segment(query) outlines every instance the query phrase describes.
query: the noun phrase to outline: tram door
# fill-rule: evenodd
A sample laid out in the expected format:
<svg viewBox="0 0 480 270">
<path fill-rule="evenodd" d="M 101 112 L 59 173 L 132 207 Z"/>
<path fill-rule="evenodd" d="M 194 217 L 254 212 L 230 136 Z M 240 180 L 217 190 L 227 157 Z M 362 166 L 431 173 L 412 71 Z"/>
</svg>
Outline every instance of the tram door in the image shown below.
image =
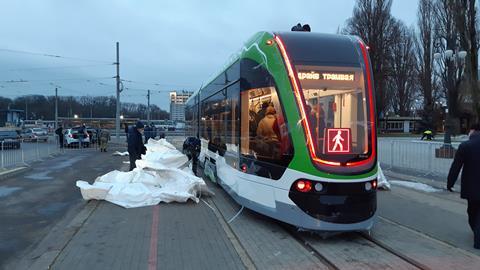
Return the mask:
<svg viewBox="0 0 480 270">
<path fill-rule="evenodd" d="M 322 149 L 324 155 L 326 151 L 326 130 L 330 128 L 349 128 L 352 141 L 352 148 L 354 152 L 364 153 L 368 151 L 366 140 L 366 128 L 363 121 L 366 117 L 363 108 L 357 104 L 362 104 L 363 96 L 363 92 L 361 89 L 355 90 L 336 90 L 332 89 L 327 91 L 317 91 L 315 96 L 306 97 L 308 105 L 310 109 L 310 122 L 317 141 L 318 149 Z"/>
</svg>

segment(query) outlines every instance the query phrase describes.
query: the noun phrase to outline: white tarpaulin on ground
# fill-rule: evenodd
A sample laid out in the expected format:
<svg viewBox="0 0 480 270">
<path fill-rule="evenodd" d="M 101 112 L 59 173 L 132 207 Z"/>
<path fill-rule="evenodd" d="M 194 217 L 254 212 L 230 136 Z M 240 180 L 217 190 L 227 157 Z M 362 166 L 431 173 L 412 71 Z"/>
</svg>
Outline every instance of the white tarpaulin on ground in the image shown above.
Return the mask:
<svg viewBox="0 0 480 270">
<path fill-rule="evenodd" d="M 388 190 L 390 190 L 391 186 L 389 182 L 387 180 L 383 172 L 383 171 L 380 166 L 380 163 L 378 163 L 378 188 Z"/>
<path fill-rule="evenodd" d="M 117 151 L 112 154 L 114 156 L 128 156 L 129 155 L 128 152 L 121 152 Z"/>
<path fill-rule="evenodd" d="M 410 188 L 421 191 L 430 193 L 433 192 L 439 192 L 443 190 L 439 189 L 438 189 L 426 184 L 416 182 L 406 181 L 396 180 L 391 181 L 392 184 L 405 187 Z"/>
<path fill-rule="evenodd" d="M 142 159 L 136 161 L 137 168 L 130 172 L 113 171 L 97 178 L 92 185 L 84 181 L 77 181 L 76 185 L 80 188 L 83 198 L 86 200 L 94 199 L 99 200 L 105 200 L 127 208 L 155 205 L 161 202 L 184 202 L 190 199 L 198 203 L 197 193 L 207 190 L 205 182 L 200 178 L 195 176 L 189 168 L 184 166 L 188 163 L 187 157 L 180 152 L 172 145 L 164 139 L 157 140 L 149 139 L 147 146 L 147 151 L 145 155 L 142 155 Z"/>
</svg>

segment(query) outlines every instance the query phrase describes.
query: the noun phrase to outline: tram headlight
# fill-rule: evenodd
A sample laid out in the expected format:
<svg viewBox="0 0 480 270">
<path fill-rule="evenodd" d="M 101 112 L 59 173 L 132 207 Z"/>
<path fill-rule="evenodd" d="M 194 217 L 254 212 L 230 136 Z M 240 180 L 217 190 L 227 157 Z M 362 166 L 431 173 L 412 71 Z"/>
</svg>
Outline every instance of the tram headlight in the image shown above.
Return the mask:
<svg viewBox="0 0 480 270">
<path fill-rule="evenodd" d="M 316 191 L 320 192 L 321 191 L 323 190 L 323 186 L 322 183 L 316 183 L 314 187 Z"/>
<path fill-rule="evenodd" d="M 377 181 L 375 180 L 371 180 L 373 181 L 365 182 L 365 190 L 368 191 L 375 190 L 377 187 Z"/>
<path fill-rule="evenodd" d="M 372 190 L 372 184 L 369 182 L 365 182 L 365 190 L 368 191 Z"/>
</svg>

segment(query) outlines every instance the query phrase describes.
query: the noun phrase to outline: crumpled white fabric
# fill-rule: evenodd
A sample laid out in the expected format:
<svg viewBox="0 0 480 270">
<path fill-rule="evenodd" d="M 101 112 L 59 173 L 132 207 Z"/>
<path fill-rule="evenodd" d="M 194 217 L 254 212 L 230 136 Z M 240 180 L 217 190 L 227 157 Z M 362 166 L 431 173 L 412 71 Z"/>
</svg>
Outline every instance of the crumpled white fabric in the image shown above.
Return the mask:
<svg viewBox="0 0 480 270">
<path fill-rule="evenodd" d="M 142 159 L 136 162 L 137 168 L 129 172 L 124 172 L 116 170 L 108 173 L 97 178 L 92 185 L 84 181 L 77 181 L 76 185 L 80 188 L 82 196 L 85 200 L 95 199 L 108 201 L 126 208 L 131 208 L 151 205 L 155 205 L 161 202 L 185 202 L 190 199 L 198 203 L 197 193 L 207 190 L 205 182 L 200 178 L 195 176 L 187 166 L 184 170 L 180 169 L 188 163 L 187 157 L 180 152 L 172 145 L 164 139 L 157 140 L 149 139 L 147 146 L 147 151 L 145 155 L 142 155 Z"/>
<path fill-rule="evenodd" d="M 378 188 L 380 189 L 389 190 L 391 189 L 391 185 L 387 180 L 383 172 L 383 171 L 380 166 L 380 163 L 378 163 Z"/>
<path fill-rule="evenodd" d="M 114 156 L 127 156 L 130 154 L 127 152 L 121 152 L 117 151 L 112 154 Z"/>
</svg>

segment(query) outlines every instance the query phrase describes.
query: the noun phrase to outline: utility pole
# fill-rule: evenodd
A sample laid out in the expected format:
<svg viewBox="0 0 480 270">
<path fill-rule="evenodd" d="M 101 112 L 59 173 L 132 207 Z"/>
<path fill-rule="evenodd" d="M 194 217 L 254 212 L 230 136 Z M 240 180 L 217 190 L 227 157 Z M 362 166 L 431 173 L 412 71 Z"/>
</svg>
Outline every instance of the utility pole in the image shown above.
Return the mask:
<svg viewBox="0 0 480 270">
<path fill-rule="evenodd" d="M 28 105 L 27 96 L 25 96 L 25 120 L 28 120 Z"/>
<path fill-rule="evenodd" d="M 56 86 L 55 91 L 55 126 L 54 124 L 55 131 L 58 127 L 58 90 Z"/>
<path fill-rule="evenodd" d="M 120 107 L 121 109 L 120 102 L 120 92 L 121 92 L 120 88 L 120 84 L 119 65 L 120 65 L 119 60 L 119 42 L 116 42 L 116 63 L 115 61 L 116 69 L 116 118 L 115 123 L 116 137 L 117 141 L 119 140 L 120 128 Z"/>
<path fill-rule="evenodd" d="M 151 123 L 150 122 L 150 90 L 146 90 L 148 91 L 147 96 L 147 124 Z"/>
</svg>

